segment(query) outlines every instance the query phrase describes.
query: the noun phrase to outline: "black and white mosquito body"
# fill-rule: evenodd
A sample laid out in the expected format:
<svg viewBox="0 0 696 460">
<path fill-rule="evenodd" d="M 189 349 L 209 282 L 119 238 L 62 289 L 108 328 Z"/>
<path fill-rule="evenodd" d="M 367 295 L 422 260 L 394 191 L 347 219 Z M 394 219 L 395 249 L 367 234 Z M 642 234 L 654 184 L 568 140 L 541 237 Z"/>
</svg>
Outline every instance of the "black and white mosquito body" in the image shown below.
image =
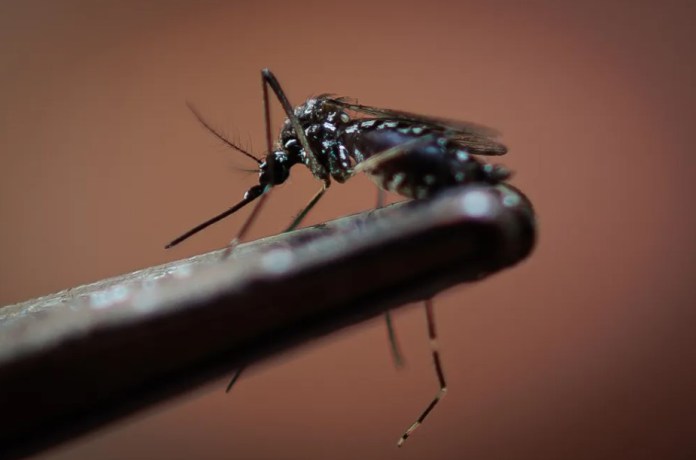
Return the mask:
<svg viewBox="0 0 696 460">
<path fill-rule="evenodd" d="M 262 73 L 266 131 L 266 155 L 264 159 L 259 158 L 231 142 L 214 129 L 191 107 L 198 120 L 217 137 L 258 164 L 259 183 L 248 189 L 241 201 L 222 213 L 195 227 L 166 245 L 170 248 L 256 200 L 256 206 L 238 233 L 235 242 L 244 236 L 272 188 L 285 182 L 293 165 L 305 165 L 320 182 L 322 187 L 286 230 L 294 230 L 333 182 L 343 183 L 359 172 L 367 174 L 379 188 L 412 199 L 425 199 L 447 188 L 477 183 L 497 184 L 507 179 L 511 173 L 503 166 L 487 164 L 477 157 L 506 154 L 506 147 L 495 140 L 497 132 L 475 124 L 362 105 L 345 99 L 325 94 L 312 98 L 293 108 L 272 72 L 265 68 Z M 431 301 L 427 301 L 425 306 L 434 362 L 440 388 L 436 396 L 409 429 L 399 438 L 399 447 L 426 417 L 445 393 L 446 386 L 439 355 L 435 347 L 436 334 Z M 286 118 L 277 142 L 272 142 L 268 90 L 269 86 L 284 109 Z M 394 353 L 398 359 L 398 354 L 389 316 L 387 320 Z"/>
</svg>

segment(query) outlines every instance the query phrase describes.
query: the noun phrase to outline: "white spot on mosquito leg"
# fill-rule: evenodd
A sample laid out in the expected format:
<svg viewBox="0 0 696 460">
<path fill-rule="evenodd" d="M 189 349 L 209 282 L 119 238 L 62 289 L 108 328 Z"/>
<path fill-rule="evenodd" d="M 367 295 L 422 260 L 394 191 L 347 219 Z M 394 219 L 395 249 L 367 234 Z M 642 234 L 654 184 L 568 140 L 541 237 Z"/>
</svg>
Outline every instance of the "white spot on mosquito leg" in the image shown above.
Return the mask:
<svg viewBox="0 0 696 460">
<path fill-rule="evenodd" d="M 420 422 L 416 421 L 416 422 L 412 424 L 406 432 L 399 440 L 397 444 L 398 447 L 401 447 L 405 441 L 410 435 L 411 433 L 417 429 L 420 424 Z"/>
</svg>

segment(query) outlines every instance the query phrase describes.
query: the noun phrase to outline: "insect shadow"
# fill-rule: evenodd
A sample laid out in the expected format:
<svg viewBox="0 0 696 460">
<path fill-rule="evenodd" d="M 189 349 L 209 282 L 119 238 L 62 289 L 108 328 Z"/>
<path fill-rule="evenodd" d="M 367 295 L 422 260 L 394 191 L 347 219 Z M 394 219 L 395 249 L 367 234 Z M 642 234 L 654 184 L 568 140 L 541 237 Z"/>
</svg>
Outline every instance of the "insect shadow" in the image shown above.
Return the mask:
<svg viewBox="0 0 696 460">
<path fill-rule="evenodd" d="M 477 124 L 358 104 L 346 98 L 325 94 L 310 98 L 296 107 L 292 106 L 273 73 L 267 68 L 261 71 L 263 96 L 266 145 L 266 155 L 261 159 L 232 142 L 211 126 L 192 105 L 188 106 L 200 123 L 221 141 L 257 163 L 260 183 L 249 188 L 237 204 L 186 232 L 165 246 L 170 248 L 255 201 L 256 205 L 230 244 L 231 249 L 244 238 L 266 200 L 271 189 L 287 180 L 294 165 L 303 164 L 321 183 L 321 188 L 284 231 L 295 230 L 333 182 L 343 183 L 359 172 L 367 174 L 380 189 L 378 207 L 383 204 L 383 191 L 390 191 L 411 199 L 425 199 L 449 188 L 477 183 L 497 184 L 509 178 L 511 173 L 504 166 L 485 163 L 476 156 L 497 156 L 507 153 L 507 148 L 496 140 L 498 133 L 494 130 Z M 398 442 L 399 447 L 425 419 L 446 393 L 447 388 L 440 357 L 436 344 L 437 337 L 432 300 L 424 301 L 428 332 L 439 389 L 435 396 L 410 427 L 403 433 Z M 272 142 L 269 87 L 284 110 L 286 117 L 277 142 Z M 400 366 L 402 361 L 390 314 L 386 312 L 386 321 L 391 349 L 396 365 Z M 244 368 L 237 370 L 227 387 L 228 392 Z"/>
</svg>

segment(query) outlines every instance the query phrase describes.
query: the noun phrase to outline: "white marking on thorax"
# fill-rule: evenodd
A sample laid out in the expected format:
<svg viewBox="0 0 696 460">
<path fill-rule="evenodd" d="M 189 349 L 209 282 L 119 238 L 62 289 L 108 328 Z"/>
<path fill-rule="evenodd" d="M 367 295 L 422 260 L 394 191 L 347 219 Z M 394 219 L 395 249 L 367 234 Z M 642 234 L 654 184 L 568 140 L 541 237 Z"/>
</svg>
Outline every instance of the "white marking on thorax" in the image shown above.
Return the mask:
<svg viewBox="0 0 696 460">
<path fill-rule="evenodd" d="M 354 148 L 353 152 L 357 162 L 360 163 L 364 161 L 365 160 L 364 156 L 360 150 L 356 147 L 357 148 Z"/>
<path fill-rule="evenodd" d="M 468 161 L 470 157 L 470 156 L 466 151 L 462 150 L 458 150 L 456 153 L 457 159 L 461 161 Z"/>
<path fill-rule="evenodd" d="M 350 166 L 349 157 L 347 150 L 342 144 L 339 144 L 338 149 L 338 155 L 341 162 L 342 167 L 347 168 Z"/>
<path fill-rule="evenodd" d="M 390 182 L 387 184 L 387 188 L 391 190 L 397 190 L 399 187 L 404 181 L 406 177 L 405 173 L 397 173 L 395 174 L 394 174 Z"/>
</svg>

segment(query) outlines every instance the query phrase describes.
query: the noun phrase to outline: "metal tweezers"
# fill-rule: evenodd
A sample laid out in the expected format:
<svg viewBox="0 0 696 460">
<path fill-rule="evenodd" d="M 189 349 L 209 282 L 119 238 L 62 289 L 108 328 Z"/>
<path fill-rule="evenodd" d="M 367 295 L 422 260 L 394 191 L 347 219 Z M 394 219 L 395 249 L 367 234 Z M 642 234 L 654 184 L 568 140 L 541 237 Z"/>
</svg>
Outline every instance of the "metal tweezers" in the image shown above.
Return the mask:
<svg viewBox="0 0 696 460">
<path fill-rule="evenodd" d="M 532 251 L 536 236 L 535 218 L 531 202 L 513 186 L 503 184 L 494 186 L 472 186 L 452 189 L 431 199 L 406 202 L 240 245 L 233 250 L 225 249 L 77 287 L 0 309 L 0 412 L 5 420 L 0 431 L 0 458 L 17 458 L 35 453 L 202 384 L 272 354 L 411 302 L 431 298 L 442 290 L 463 282 L 474 282 L 523 260 Z"/>
</svg>

